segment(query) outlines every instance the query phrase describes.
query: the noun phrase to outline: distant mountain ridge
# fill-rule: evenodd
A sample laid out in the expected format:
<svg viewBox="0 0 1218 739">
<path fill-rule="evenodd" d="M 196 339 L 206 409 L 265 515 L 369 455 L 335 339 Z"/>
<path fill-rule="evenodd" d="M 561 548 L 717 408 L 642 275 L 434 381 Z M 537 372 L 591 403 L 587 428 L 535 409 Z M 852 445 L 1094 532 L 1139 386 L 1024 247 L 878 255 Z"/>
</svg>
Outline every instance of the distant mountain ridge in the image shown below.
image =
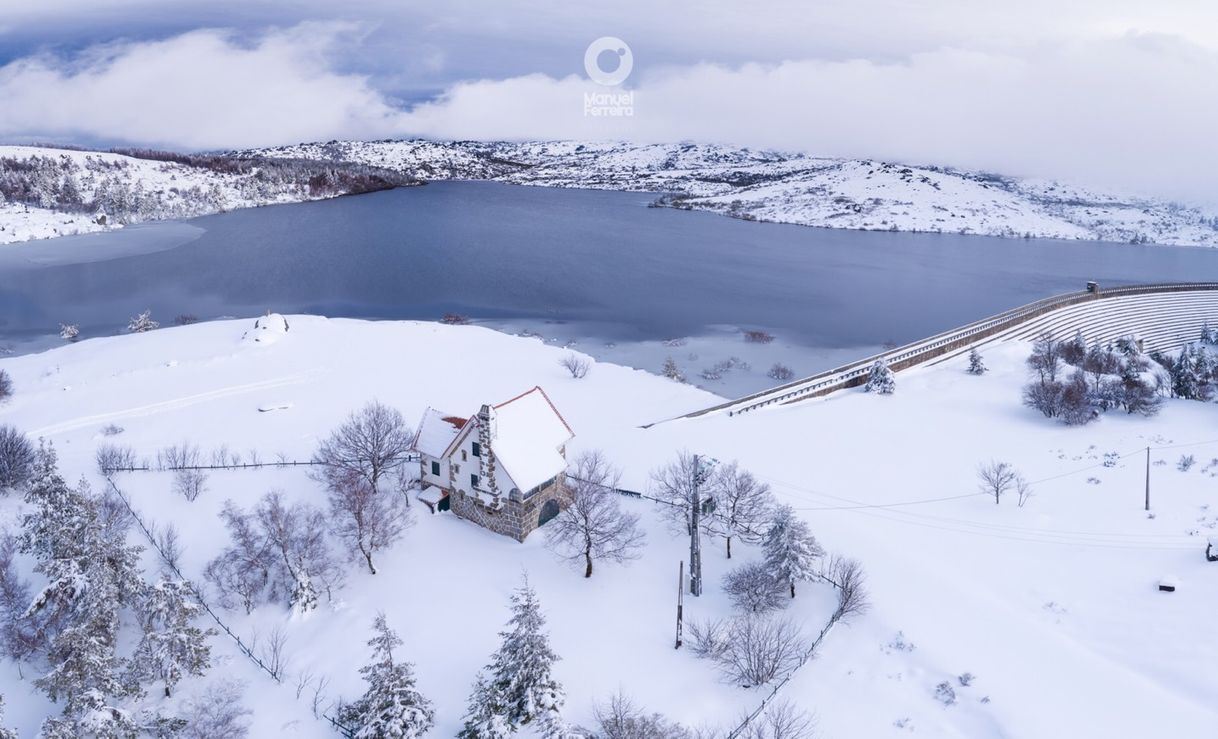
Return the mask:
<svg viewBox="0 0 1218 739">
<path fill-rule="evenodd" d="M 914 166 L 863 159 L 838 159 L 709 144 L 647 144 L 576 142 L 499 142 L 391 140 L 387 141 L 334 141 L 230 152 L 224 158 L 250 162 L 255 173 L 259 162 L 287 160 L 401 177 L 402 183 L 449 180 L 490 180 L 523 185 L 658 192 L 657 206 L 710 211 L 743 219 L 845 229 L 928 232 L 1113 241 L 1126 243 L 1218 246 L 1218 214 L 1164 200 L 1122 196 L 1041 179 L 1024 179 L 931 166 Z M 233 175 L 199 170 L 185 178 L 211 199 L 201 206 L 176 194 L 159 214 L 154 203 L 143 219 L 182 217 L 252 205 L 310 199 L 307 188 L 284 187 L 265 197 L 217 197 L 212 186 Z M 101 228 L 82 218 L 59 219 L 55 204 L 33 214 L 35 222 L 51 222 L 55 228 L 25 228 L 26 239 Z M 136 163 L 126 175 L 145 189 L 165 191 L 165 166 L 184 166 L 164 161 L 154 168 L 147 159 L 125 157 Z M 0 203 L 0 243 L 23 239 L 16 221 L 31 220 L 31 204 Z M 26 147 L 0 147 L 0 179 L 12 151 L 53 153 Z M 62 152 L 66 155 L 118 157 L 85 152 Z M 329 191 L 326 196 L 361 190 Z M 185 176 L 175 171 L 170 180 Z"/>
</svg>

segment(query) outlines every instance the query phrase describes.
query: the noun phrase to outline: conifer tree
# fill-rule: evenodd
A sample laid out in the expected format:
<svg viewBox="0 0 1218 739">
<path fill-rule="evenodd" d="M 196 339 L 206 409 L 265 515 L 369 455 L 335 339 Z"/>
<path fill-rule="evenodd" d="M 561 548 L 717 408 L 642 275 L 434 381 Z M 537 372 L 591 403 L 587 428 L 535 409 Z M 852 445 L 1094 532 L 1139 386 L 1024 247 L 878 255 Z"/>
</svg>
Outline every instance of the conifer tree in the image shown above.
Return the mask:
<svg viewBox="0 0 1218 739">
<path fill-rule="evenodd" d="M 25 500 L 30 509 L 22 518 L 21 552 L 35 558 L 35 571 L 45 577 L 48 584 L 36 596 L 28 611 L 35 624 L 37 639 L 45 645 L 48 672 L 34 683 L 54 701 L 63 703 L 63 717 L 46 719 L 42 730 L 46 737 L 131 735 L 135 730 L 134 720 L 121 706 L 122 701 L 139 693 L 138 685 L 124 678 L 124 662 L 116 653 L 121 608 L 134 604 L 144 588 L 137 569 L 140 548 L 127 545 L 122 527 L 106 527 L 97 502 L 84 482 L 74 488 L 68 486 L 58 472 L 53 448 L 45 445 L 40 449 Z"/>
<path fill-rule="evenodd" d="M 880 358 L 875 361 L 870 370 L 867 383 L 865 388 L 867 392 L 872 392 L 883 395 L 892 394 L 895 390 L 895 379 L 892 371 L 888 366 L 884 359 Z"/>
<path fill-rule="evenodd" d="M 552 674 L 552 666 L 559 658 L 550 647 L 538 598 L 526 579 L 511 597 L 511 615 L 507 630 L 500 633 L 503 641 L 475 685 L 470 701 L 465 726 L 460 735 L 463 739 L 497 739 L 505 729 L 510 733 L 533 722 L 543 736 L 557 737 L 566 735 L 566 727 L 561 718 L 561 709 L 565 700 L 563 689 Z"/>
<path fill-rule="evenodd" d="M 816 575 L 816 561 L 824 556 L 824 551 L 810 531 L 806 522 L 797 517 L 791 506 L 781 505 L 776 510 L 775 517 L 768 531 L 764 542 L 765 562 L 770 573 L 779 581 L 789 585 L 791 597 L 795 598 L 795 582 L 813 579 Z"/>
<path fill-rule="evenodd" d="M 970 349 L 968 357 L 969 361 L 967 372 L 973 375 L 983 375 L 987 370 L 980 354 L 975 347 Z"/>
<path fill-rule="evenodd" d="M 178 682 L 187 675 L 202 676 L 210 666 L 210 648 L 206 639 L 217 632 L 198 628 L 193 622 L 201 610 L 187 583 L 179 580 L 163 579 L 148 590 L 140 608 L 143 637 L 134 655 L 132 668 L 135 678 L 141 681 L 161 680 L 164 684 L 164 696 L 170 697 Z"/>
<path fill-rule="evenodd" d="M 373 638 L 368 641 L 373 653 L 373 661 L 359 670 L 369 687 L 359 700 L 343 708 L 339 720 L 354 732 L 355 739 L 414 739 L 425 734 L 434 725 L 434 713 L 430 701 L 420 693 L 416 687 L 411 663 L 394 659 L 393 651 L 404 643 L 388 625 L 383 612 L 375 618 Z"/>
<path fill-rule="evenodd" d="M 18 735 L 15 731 L 0 725 L 0 739 L 18 739 Z M 4 699 L 2 695 L 0 695 L 0 720 L 3 720 L 4 712 Z"/>
</svg>

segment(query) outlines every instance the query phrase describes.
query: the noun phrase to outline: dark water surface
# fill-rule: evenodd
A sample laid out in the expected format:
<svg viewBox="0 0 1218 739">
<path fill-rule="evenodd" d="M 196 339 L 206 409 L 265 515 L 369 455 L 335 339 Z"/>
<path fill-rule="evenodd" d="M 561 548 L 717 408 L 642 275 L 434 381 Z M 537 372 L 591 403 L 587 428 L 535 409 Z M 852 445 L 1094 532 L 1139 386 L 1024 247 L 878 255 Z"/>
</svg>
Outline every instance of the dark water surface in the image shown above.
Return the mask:
<svg viewBox="0 0 1218 739">
<path fill-rule="evenodd" d="M 243 210 L 176 223 L 153 224 L 114 232 L 0 247 L 0 341 L 20 342 L 55 332 L 60 322 L 79 323 L 85 336 L 117 333 L 132 315 L 148 307 L 165 324 L 184 312 L 206 318 L 276 311 L 373 318 L 437 318 L 447 310 L 485 319 L 538 319 L 597 325 L 606 340 L 642 341 L 697 334 L 710 325 L 761 327 L 805 346 L 836 348 L 913 340 L 1050 294 L 1080 289 L 1087 279 L 1108 283 L 1218 279 L 1218 250 L 948 235 L 845 231 L 745 222 L 711 214 L 645 207 L 654 197 L 647 194 L 524 187 L 482 182 L 449 182 L 327 201 Z"/>
</svg>

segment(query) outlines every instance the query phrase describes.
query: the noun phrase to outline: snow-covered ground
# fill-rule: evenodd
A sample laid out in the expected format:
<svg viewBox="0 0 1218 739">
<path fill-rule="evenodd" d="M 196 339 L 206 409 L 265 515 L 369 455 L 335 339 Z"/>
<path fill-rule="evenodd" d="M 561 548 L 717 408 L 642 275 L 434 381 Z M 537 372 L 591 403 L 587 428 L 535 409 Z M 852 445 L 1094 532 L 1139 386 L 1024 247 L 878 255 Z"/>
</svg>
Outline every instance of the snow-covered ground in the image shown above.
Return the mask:
<svg viewBox="0 0 1218 739">
<path fill-rule="evenodd" d="M 988 375 L 967 376 L 962 359 L 899 373 L 893 397 L 847 391 L 812 402 L 735 417 L 714 416 L 639 427 L 716 401 L 714 394 L 600 361 L 579 381 L 557 364 L 568 350 L 478 327 L 289 316 L 290 330 L 273 343 L 242 340 L 255 320 L 224 321 L 88 341 L 33 355 L 0 359 L 17 390 L 0 419 L 56 443 L 67 479 L 83 474 L 98 485 L 92 454 L 102 440 L 131 445 L 146 457 L 179 440 L 263 458 L 305 458 L 347 412 L 376 397 L 416 420 L 428 405 L 463 414 L 541 384 L 577 433 L 570 451 L 599 448 L 624 470 L 623 487 L 647 490 L 650 470 L 684 449 L 742 463 L 801 513 L 828 550 L 862 560 L 874 608 L 865 616 L 830 633 L 819 653 L 785 688 L 783 695 L 816 713 L 822 737 L 1175 737 L 1209 737 L 1218 719 L 1217 565 L 1203 561 L 1205 536 L 1218 532 L 1218 458 L 1214 405 L 1171 399 L 1153 420 L 1110 413 L 1090 427 L 1067 428 L 1019 404 L 1027 346 L 1013 341 L 987 350 Z M 762 693 L 724 685 L 708 664 L 672 647 L 677 562 L 687 556 L 687 541 L 670 536 L 646 501 L 623 500 L 644 519 L 649 541 L 643 558 L 624 566 L 603 566 L 587 581 L 544 548 L 544 528 L 522 545 L 446 514 L 427 516 L 420 505 L 407 538 L 383 556 L 375 577 L 352 564 L 339 603 L 298 618 L 275 606 L 226 615 L 243 635 L 285 628 L 291 657 L 286 684 L 277 686 L 251 668 L 220 636 L 213 640 L 220 662 L 207 680 L 231 675 L 246 681 L 246 701 L 256 712 L 253 736 L 331 736 L 331 730 L 311 716 L 309 688 L 297 699 L 295 686 L 305 675 L 328 676 L 330 696 L 356 697 L 372 615 L 385 610 L 438 713 L 434 737 L 454 734 L 475 673 L 496 646 L 508 593 L 526 570 L 547 612 L 570 721 L 589 722 L 593 702 L 621 688 L 642 704 L 688 723 L 726 723 L 754 705 Z M 176 523 L 185 538 L 184 570 L 196 575 L 227 538 L 215 514 L 227 498 L 248 506 L 269 489 L 324 506 L 322 489 L 297 469 L 210 473 L 203 496 L 191 503 L 174 495 L 166 473 L 122 473 L 115 478 L 145 516 L 159 524 Z M 993 458 L 1009 461 L 1033 481 L 1034 495 L 1025 507 L 976 494 L 976 466 Z M 30 737 L 50 707 L 9 663 L 0 672 L 10 722 Z M 725 615 L 729 609 L 718 583 L 729 566 L 719 541 L 706 543 L 707 595 L 686 600 L 687 618 Z M 828 587 L 805 587 L 789 612 L 815 634 L 833 605 Z M 1147 446 L 1151 446 L 1152 516 L 1142 510 Z M 946 706 L 933 696 L 944 680 L 955 686 L 958 702 Z M 12 525 L 18 501 L 0 498 L 0 521 Z M 1177 593 L 1159 593 L 1155 583 L 1167 573 L 1179 578 Z M 1184 453 L 1200 461 L 1184 473 L 1175 464 Z M 114 438 L 101 435 L 108 423 L 125 429 Z M 743 546 L 732 564 L 758 556 Z"/>
<path fill-rule="evenodd" d="M 646 191 L 672 193 L 664 204 L 718 212 L 736 217 L 830 228 L 935 232 L 1189 245 L 1218 246 L 1218 214 L 1150 198 L 1117 195 L 1070 184 L 935 167 L 862 160 L 847 160 L 708 144 L 650 144 L 574 142 L 493 143 L 401 141 L 355 142 L 287 146 L 254 151 L 259 155 L 351 161 L 395 169 L 422 179 L 492 179 L 528 185 Z"/>
</svg>

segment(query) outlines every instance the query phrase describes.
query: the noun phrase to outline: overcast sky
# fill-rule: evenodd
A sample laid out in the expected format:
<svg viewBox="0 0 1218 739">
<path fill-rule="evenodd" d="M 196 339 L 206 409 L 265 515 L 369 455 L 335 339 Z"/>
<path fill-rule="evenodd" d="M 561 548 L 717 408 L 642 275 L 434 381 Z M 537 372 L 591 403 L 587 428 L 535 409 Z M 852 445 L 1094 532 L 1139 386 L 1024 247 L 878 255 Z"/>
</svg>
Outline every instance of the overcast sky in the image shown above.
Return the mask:
<svg viewBox="0 0 1218 739">
<path fill-rule="evenodd" d="M 296 0 L 279 4 L 257 0 L 0 0 L 0 140 L 144 145 L 190 149 L 233 148 L 339 138 L 427 137 L 492 139 L 583 138 L 659 141 L 696 140 L 992 170 L 1214 203 L 1218 198 L 1218 6 L 1213 0 L 777 0 L 753 3 L 721 0 L 516 1 L 512 0 Z M 634 69 L 619 89 L 598 86 L 584 72 L 584 51 L 593 39 L 618 36 L 631 48 Z M 633 91 L 633 117 L 599 118 L 584 115 L 585 92 Z"/>
</svg>

